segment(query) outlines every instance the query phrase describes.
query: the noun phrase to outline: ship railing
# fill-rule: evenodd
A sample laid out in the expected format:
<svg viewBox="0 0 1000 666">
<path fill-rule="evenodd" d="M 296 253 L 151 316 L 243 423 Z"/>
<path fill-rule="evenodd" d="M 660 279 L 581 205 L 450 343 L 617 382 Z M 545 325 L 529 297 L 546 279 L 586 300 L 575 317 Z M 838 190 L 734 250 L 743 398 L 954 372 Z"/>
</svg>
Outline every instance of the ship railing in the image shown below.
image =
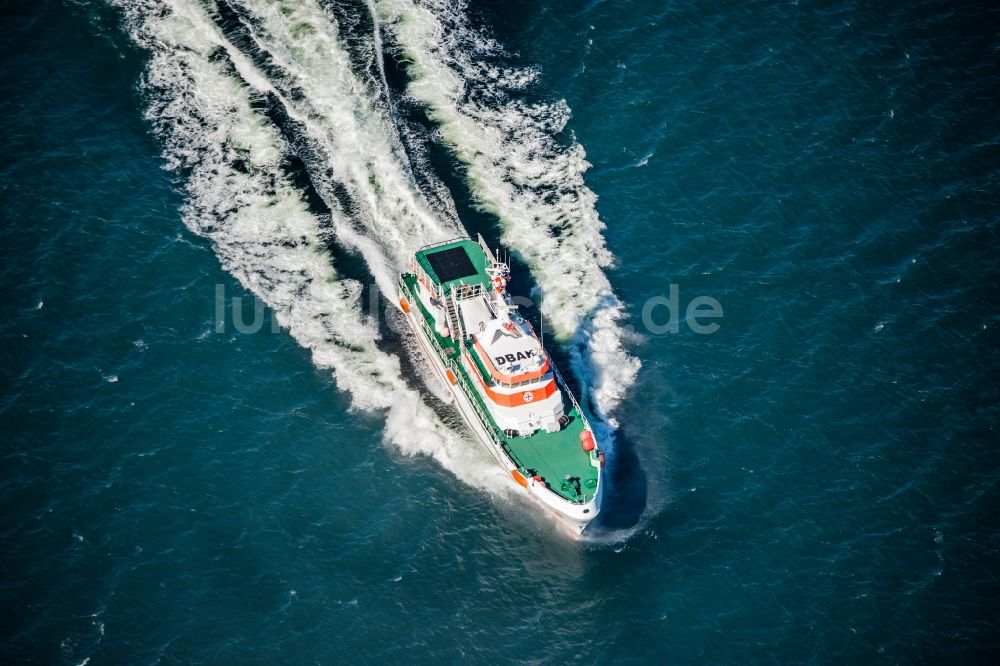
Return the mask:
<svg viewBox="0 0 1000 666">
<path fill-rule="evenodd" d="M 416 252 L 421 252 L 432 248 L 463 241 L 467 241 L 469 239 L 466 237 L 455 237 L 450 239 L 442 241 L 431 243 L 423 246 L 419 248 Z"/>
<path fill-rule="evenodd" d="M 450 287 L 451 293 L 456 300 L 466 300 L 485 295 L 485 289 L 482 284 L 467 284 L 463 281 L 458 284 Z"/>
<path fill-rule="evenodd" d="M 556 367 L 555 363 L 551 363 L 551 367 L 559 383 L 565 391 L 569 398 L 573 407 L 579 414 L 586 428 L 593 431 L 585 414 L 568 385 Z M 600 455 L 599 447 L 595 447 L 590 453 L 591 460 L 598 460 Z"/>
<path fill-rule="evenodd" d="M 492 419 L 486 414 L 484 408 L 480 403 L 481 398 L 474 394 L 467 381 L 458 382 L 480 420 L 481 424 L 493 443 L 510 457 L 519 468 L 526 469 L 523 463 L 506 444 L 506 442 L 496 433 L 496 426 L 492 423 Z M 452 372 L 461 371 L 461 368 L 455 368 L 455 362 L 450 360 L 446 364 Z"/>
<path fill-rule="evenodd" d="M 427 285 L 428 289 L 430 289 L 430 285 L 434 283 L 428 275 L 427 273 L 414 256 L 410 261 L 410 265 L 411 271 L 417 279 L 419 283 L 423 283 Z"/>
<path fill-rule="evenodd" d="M 472 390 L 468 387 L 466 382 L 459 382 L 461 388 L 468 398 L 471 405 L 477 414 L 484 429 L 494 444 L 502 448 L 506 449 L 502 440 L 496 434 L 493 430 L 494 426 L 490 422 L 481 405 L 477 396 L 473 395 Z M 451 372 L 456 372 L 453 367 Z"/>
<path fill-rule="evenodd" d="M 423 305 L 419 303 L 415 303 L 416 307 L 420 310 L 420 316 L 415 317 L 420 323 L 421 327 L 425 332 L 427 338 L 435 350 L 441 358 L 448 358 L 448 352 L 438 343 L 437 335 L 432 329 L 427 319 L 423 314 Z M 405 288 L 405 283 L 401 279 L 401 284 Z M 416 295 L 414 299 L 420 299 Z"/>
<path fill-rule="evenodd" d="M 596 489 L 592 492 L 585 492 L 581 485 L 581 491 L 579 496 L 574 500 L 568 500 L 572 503 L 584 505 L 593 500 L 597 493 Z M 558 499 L 564 501 L 570 499 L 563 495 L 562 495 L 551 488 L 543 485 L 542 490 L 553 495 Z M 537 487 L 535 492 L 538 492 Z"/>
<path fill-rule="evenodd" d="M 424 317 L 420 318 L 421 325 L 436 352 L 443 358 L 447 358 L 447 354 L 438 342 L 435 334 Z"/>
<path fill-rule="evenodd" d="M 580 415 L 586 427 L 590 430 L 590 425 L 583 411 L 562 375 L 553 361 L 550 366 L 559 384 L 566 393 L 570 400 L 572 405 Z"/>
<path fill-rule="evenodd" d="M 495 428 L 491 420 L 485 413 L 483 408 L 479 402 L 478 396 L 474 395 L 466 380 L 457 383 L 466 395 L 477 414 L 484 429 L 495 445 L 505 451 L 519 466 L 524 467 L 521 463 L 505 444 L 503 440 L 494 432 Z M 459 366 L 457 361 L 448 356 L 438 342 L 432 330 L 424 317 L 418 317 L 419 321 L 435 351 L 445 364 L 446 369 L 451 370 L 457 377 L 459 373 L 466 374 Z"/>
<path fill-rule="evenodd" d="M 494 254 L 487 245 L 483 238 L 481 234 L 477 234 L 477 240 L 484 253 L 489 260 L 491 264 L 498 263 Z"/>
</svg>

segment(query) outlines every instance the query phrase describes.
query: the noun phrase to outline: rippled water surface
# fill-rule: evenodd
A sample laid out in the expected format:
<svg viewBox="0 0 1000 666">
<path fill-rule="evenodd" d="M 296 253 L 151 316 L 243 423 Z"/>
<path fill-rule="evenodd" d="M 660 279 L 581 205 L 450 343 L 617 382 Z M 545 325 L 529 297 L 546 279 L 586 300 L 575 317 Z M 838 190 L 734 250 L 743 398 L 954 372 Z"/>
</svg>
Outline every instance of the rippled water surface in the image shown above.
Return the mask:
<svg viewBox="0 0 1000 666">
<path fill-rule="evenodd" d="M 431 663 L 460 661 L 683 663 L 986 661 L 997 652 L 998 471 L 995 428 L 1000 407 L 998 213 L 1000 209 L 1000 14 L 988 5 L 923 1 L 910 3 L 480 2 L 437 0 L 109 0 L 15 1 L 5 6 L 0 83 L 2 158 L 0 493 L 3 502 L 0 649 L 6 663 Z M 587 541 L 572 544 L 534 515 L 429 384 L 384 294 L 416 246 L 469 231 L 512 250 L 516 289 L 600 425 L 610 460 L 607 506 Z M 697 297 L 713 297 L 724 311 L 713 334 L 696 334 L 682 312 Z M 649 329 L 667 322 L 673 284 L 680 315 L 676 333 Z"/>
</svg>

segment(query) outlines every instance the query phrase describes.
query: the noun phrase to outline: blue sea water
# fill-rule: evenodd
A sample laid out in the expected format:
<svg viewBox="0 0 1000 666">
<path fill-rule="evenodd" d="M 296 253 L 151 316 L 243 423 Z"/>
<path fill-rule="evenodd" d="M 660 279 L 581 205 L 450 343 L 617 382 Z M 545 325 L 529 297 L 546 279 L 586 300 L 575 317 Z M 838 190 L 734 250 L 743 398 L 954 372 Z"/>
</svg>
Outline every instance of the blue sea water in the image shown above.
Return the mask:
<svg viewBox="0 0 1000 666">
<path fill-rule="evenodd" d="M 1000 407 L 998 213 L 1000 209 L 1000 12 L 986 3 L 752 2 L 394 2 L 259 2 L 16 0 L 5 5 L 0 87 L 2 133 L 2 423 L 0 649 L 4 663 L 499 663 L 988 662 L 1000 651 L 997 613 L 1000 500 L 996 426 Z M 373 295 L 431 223 L 423 210 L 514 248 L 516 290 L 550 297 L 527 311 L 553 325 L 548 344 L 591 400 L 612 449 L 606 508 L 588 540 L 570 543 L 508 492 L 422 375 L 405 336 Z M 578 315 L 550 296 L 565 276 L 614 291 L 591 310 L 621 314 L 612 324 L 583 316 L 576 332 L 557 329 Z M 681 314 L 676 333 L 656 333 L 643 320 L 665 323 L 672 284 L 682 311 L 695 297 L 714 297 L 724 311 L 714 334 L 697 334 Z M 562 243 L 535 257 L 541 227 Z M 262 325 L 245 332 L 256 305 L 264 303 Z M 596 267 L 603 241 L 615 263 Z"/>
</svg>

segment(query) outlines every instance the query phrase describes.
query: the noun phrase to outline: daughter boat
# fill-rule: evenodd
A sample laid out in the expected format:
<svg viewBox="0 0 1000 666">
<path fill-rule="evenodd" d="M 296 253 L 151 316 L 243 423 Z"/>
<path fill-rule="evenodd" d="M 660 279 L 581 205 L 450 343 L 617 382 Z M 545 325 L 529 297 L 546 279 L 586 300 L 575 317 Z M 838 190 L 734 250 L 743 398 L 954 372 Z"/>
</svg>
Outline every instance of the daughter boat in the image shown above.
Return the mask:
<svg viewBox="0 0 1000 666">
<path fill-rule="evenodd" d="M 498 260 L 479 236 L 477 241 L 458 239 L 425 246 L 415 253 L 408 272 L 399 276 L 400 306 L 435 374 L 444 382 L 469 427 L 520 487 L 579 535 L 600 511 L 604 459 L 586 417 L 529 323 L 518 312 L 505 288 L 510 274 L 508 265 Z"/>
</svg>

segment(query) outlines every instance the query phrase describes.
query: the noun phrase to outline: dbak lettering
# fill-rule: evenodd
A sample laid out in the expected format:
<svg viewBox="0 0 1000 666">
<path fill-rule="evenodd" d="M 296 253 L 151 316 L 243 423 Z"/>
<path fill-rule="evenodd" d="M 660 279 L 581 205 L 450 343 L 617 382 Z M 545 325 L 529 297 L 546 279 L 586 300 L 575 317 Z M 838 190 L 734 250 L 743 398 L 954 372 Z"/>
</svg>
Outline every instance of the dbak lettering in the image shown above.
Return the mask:
<svg viewBox="0 0 1000 666">
<path fill-rule="evenodd" d="M 502 365 L 505 363 L 513 363 L 516 361 L 525 360 L 534 356 L 535 350 L 530 350 L 526 352 L 517 352 L 517 354 L 507 354 L 503 356 L 499 356 L 493 357 L 497 365 Z"/>
</svg>

